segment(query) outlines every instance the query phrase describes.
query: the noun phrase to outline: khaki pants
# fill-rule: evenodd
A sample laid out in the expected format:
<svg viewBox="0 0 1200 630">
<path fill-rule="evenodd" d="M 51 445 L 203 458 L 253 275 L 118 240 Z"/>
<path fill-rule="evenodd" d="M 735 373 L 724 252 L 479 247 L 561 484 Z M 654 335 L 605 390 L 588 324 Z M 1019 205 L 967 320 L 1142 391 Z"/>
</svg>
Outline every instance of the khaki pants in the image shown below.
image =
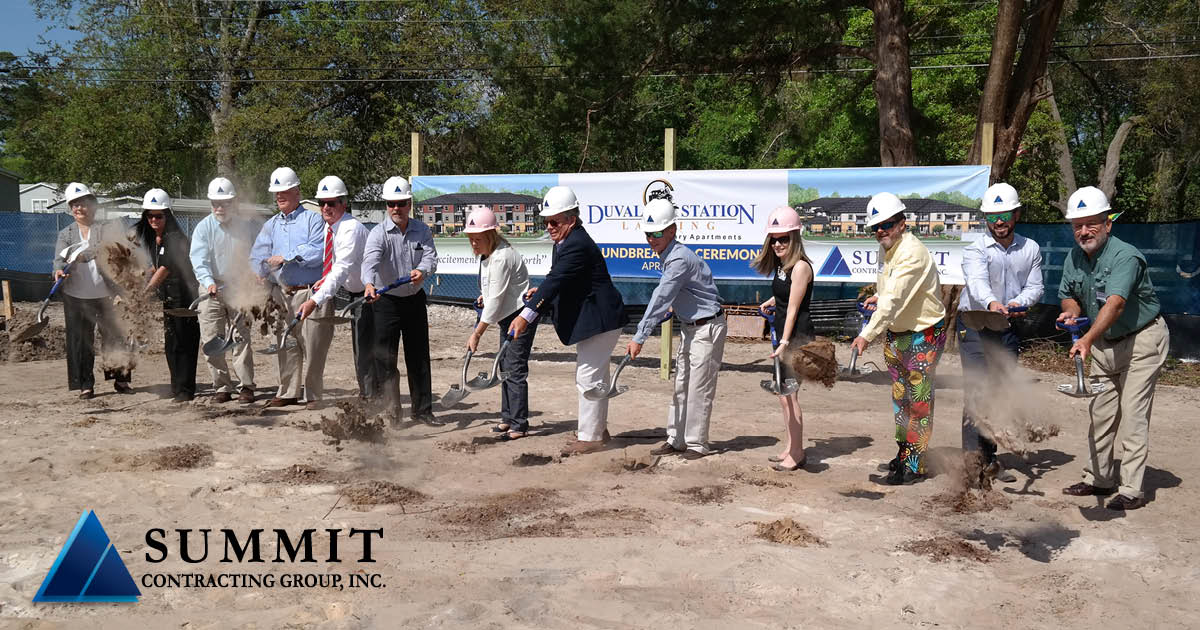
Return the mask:
<svg viewBox="0 0 1200 630">
<path fill-rule="evenodd" d="M 278 353 L 280 381 L 277 398 L 300 398 L 301 379 L 303 378 L 305 401 L 310 402 L 320 400 L 323 392 L 323 372 L 334 329 L 332 324 L 320 324 L 305 320 L 292 331 L 298 342 L 294 348 L 281 348 Z M 290 314 L 287 318 L 288 323 L 299 310 L 301 305 L 313 294 L 310 288 L 295 292 L 289 299 Z M 310 317 L 327 317 L 333 315 L 333 300 L 329 300 L 325 305 L 314 310 Z"/>
<path fill-rule="evenodd" d="M 1090 406 L 1091 424 L 1089 434 L 1090 459 L 1084 467 L 1083 481 L 1100 488 L 1111 488 L 1117 485 L 1114 467 L 1115 452 L 1118 439 L 1121 447 L 1120 484 L 1119 493 L 1131 498 L 1142 498 L 1145 466 L 1148 453 L 1149 425 L 1157 378 L 1167 357 L 1169 332 L 1165 322 L 1160 318 L 1140 332 L 1115 343 L 1102 340 L 1093 345 L 1093 373 L 1107 390 L 1093 399 Z"/>
<path fill-rule="evenodd" d="M 617 329 L 598 334 L 581 341 L 577 345 L 576 385 L 578 393 L 578 423 L 577 436 L 580 441 L 601 441 L 607 428 L 608 398 L 593 402 L 585 398 L 582 393 L 598 386 L 608 387 L 609 369 L 612 352 L 621 334 L 621 330 Z"/>
<path fill-rule="evenodd" d="M 219 297 L 213 297 L 202 301 L 198 307 L 198 321 L 201 333 L 201 344 L 219 335 L 224 336 L 228 325 L 237 315 L 237 311 L 222 302 Z M 251 333 L 249 326 L 245 320 L 235 328 L 235 334 L 238 341 L 228 354 L 232 355 L 233 360 L 232 371 L 237 380 L 237 389 L 246 388 L 253 390 L 255 386 L 254 377 L 253 352 L 250 345 Z M 214 392 L 236 393 L 226 355 L 205 356 L 213 382 Z"/>
<path fill-rule="evenodd" d="M 668 408 L 667 421 L 667 441 L 678 450 L 691 450 L 705 454 L 711 453 L 708 443 L 710 418 L 727 332 L 726 319 L 722 316 L 701 326 L 693 327 L 685 324 L 681 328 L 681 343 L 676 358 L 676 371 L 672 401 Z"/>
</svg>

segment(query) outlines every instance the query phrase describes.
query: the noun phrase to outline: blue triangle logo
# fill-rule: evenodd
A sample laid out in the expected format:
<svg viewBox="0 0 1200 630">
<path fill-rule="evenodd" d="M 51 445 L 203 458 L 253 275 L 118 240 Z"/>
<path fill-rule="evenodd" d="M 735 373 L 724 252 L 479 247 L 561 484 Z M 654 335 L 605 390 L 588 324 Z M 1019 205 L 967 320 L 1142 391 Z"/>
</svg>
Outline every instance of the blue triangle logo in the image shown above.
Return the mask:
<svg viewBox="0 0 1200 630">
<path fill-rule="evenodd" d="M 397 193 L 402 193 L 401 187 L 398 184 L 395 188 L 394 192 Z"/>
<path fill-rule="evenodd" d="M 322 187 L 322 191 L 328 191 L 328 189 L 327 185 L 323 185 Z"/>
<path fill-rule="evenodd" d="M 280 182 L 278 178 L 276 178 L 274 182 L 275 185 L 280 185 Z"/>
<path fill-rule="evenodd" d="M 876 208 L 872 208 L 871 211 L 871 215 L 874 216 L 878 215 L 879 213 L 878 209 Z"/>
<path fill-rule="evenodd" d="M 87 510 L 81 516 L 34 598 L 32 602 L 136 602 L 141 593 L 93 510 Z"/>
<path fill-rule="evenodd" d="M 474 226 L 475 224 L 474 220 L 470 220 L 469 223 L 470 226 Z"/>
<path fill-rule="evenodd" d="M 1078 203 L 1077 208 L 1086 208 L 1086 205 L 1084 201 L 1082 200 L 1080 200 L 1079 205 Z"/>
<path fill-rule="evenodd" d="M 779 225 L 779 220 L 776 218 L 777 219 L 773 220 L 772 225 Z"/>
<path fill-rule="evenodd" d="M 76 187 L 74 191 L 75 192 L 80 192 L 83 190 L 79 187 Z"/>
<path fill-rule="evenodd" d="M 823 276 L 848 277 L 853 275 L 843 257 L 838 247 L 834 246 L 832 250 L 819 270 L 818 275 Z"/>
<path fill-rule="evenodd" d="M 151 199 L 151 203 L 157 203 L 157 201 L 156 197 L 152 197 Z"/>
<path fill-rule="evenodd" d="M 995 199 L 994 203 L 1003 203 L 1002 197 L 998 195 Z"/>
<path fill-rule="evenodd" d="M 219 193 L 223 193 L 225 192 L 223 188 L 219 186 L 217 192 Z"/>
</svg>

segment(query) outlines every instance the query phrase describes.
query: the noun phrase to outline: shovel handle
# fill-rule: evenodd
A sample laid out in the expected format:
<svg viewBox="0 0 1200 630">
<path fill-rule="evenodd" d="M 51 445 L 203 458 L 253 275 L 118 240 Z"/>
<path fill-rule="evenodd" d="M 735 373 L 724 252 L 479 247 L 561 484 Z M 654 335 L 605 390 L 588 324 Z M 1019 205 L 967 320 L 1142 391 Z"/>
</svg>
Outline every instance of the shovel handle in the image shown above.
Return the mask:
<svg viewBox="0 0 1200 630">
<path fill-rule="evenodd" d="M 851 352 L 851 356 L 848 367 L 847 372 L 852 375 L 855 372 L 857 360 L 859 356 L 859 352 L 857 347 L 852 347 Z"/>
</svg>

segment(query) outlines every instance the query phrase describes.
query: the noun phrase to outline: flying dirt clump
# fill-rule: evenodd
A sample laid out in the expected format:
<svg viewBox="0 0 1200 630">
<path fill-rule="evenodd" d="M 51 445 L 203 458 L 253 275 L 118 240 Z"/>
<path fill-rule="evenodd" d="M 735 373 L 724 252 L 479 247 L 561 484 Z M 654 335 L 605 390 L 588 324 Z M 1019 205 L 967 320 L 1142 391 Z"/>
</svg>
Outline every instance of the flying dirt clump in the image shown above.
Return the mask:
<svg viewBox="0 0 1200 630">
<path fill-rule="evenodd" d="M 382 443 L 386 441 L 384 419 L 380 416 L 369 417 L 361 402 L 339 401 L 337 405 L 339 410 L 333 419 L 322 415 L 321 422 L 321 432 L 337 440 L 356 440 L 368 442 Z"/>
<path fill-rule="evenodd" d="M 809 546 L 814 545 L 827 546 L 825 542 L 805 527 L 789 517 L 768 523 L 756 523 L 756 536 L 769 541 L 794 546 Z"/>
<path fill-rule="evenodd" d="M 797 376 L 807 380 L 822 383 L 826 388 L 831 388 L 836 381 L 838 370 L 834 345 L 829 339 L 819 338 L 792 351 L 790 361 L 793 371 Z"/>
</svg>

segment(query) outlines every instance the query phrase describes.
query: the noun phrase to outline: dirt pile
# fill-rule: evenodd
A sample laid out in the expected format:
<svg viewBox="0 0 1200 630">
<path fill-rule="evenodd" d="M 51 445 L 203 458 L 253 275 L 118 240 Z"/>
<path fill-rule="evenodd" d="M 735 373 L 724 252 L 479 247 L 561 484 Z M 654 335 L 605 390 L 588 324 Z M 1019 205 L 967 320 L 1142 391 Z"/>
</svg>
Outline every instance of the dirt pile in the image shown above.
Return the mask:
<svg viewBox="0 0 1200 630">
<path fill-rule="evenodd" d="M 336 403 L 339 409 L 334 418 L 321 417 L 321 432 L 337 440 L 356 440 L 370 442 L 381 443 L 386 441 L 385 432 L 386 425 L 382 416 L 370 416 L 363 404 L 357 401 L 340 401 Z"/>
<path fill-rule="evenodd" d="M 337 483 L 345 481 L 345 475 L 338 473 L 333 473 L 323 468 L 302 464 L 294 464 L 285 468 L 262 472 L 256 480 L 265 483 L 280 483 L 290 485 L 307 485 Z"/>
<path fill-rule="evenodd" d="M 513 492 L 493 495 L 474 505 L 467 505 L 447 510 L 441 517 L 442 523 L 463 533 L 490 537 L 517 536 L 558 536 L 574 528 L 570 515 L 547 511 L 559 503 L 557 492 L 553 490 L 534 488 L 523 488 Z"/>
<path fill-rule="evenodd" d="M 147 460 L 150 467 L 155 470 L 178 470 L 209 466 L 214 460 L 212 448 L 206 445 L 195 443 L 190 443 L 180 446 L 172 446 L 155 449 L 146 453 Z"/>
<path fill-rule="evenodd" d="M 428 499 L 427 495 L 392 482 L 382 481 L 370 481 L 346 487 L 342 492 L 352 504 L 362 506 L 404 504 L 420 503 Z"/>
<path fill-rule="evenodd" d="M 761 473 L 739 471 L 727 476 L 728 480 L 747 484 L 753 486 L 763 488 L 767 487 L 782 488 L 790 488 L 790 484 L 777 478 L 762 475 Z"/>
<path fill-rule="evenodd" d="M 805 527 L 789 517 L 768 523 L 757 523 L 755 535 L 759 538 L 778 543 L 795 546 L 809 546 L 814 545 L 827 546 L 825 542 Z"/>
<path fill-rule="evenodd" d="M 478 449 L 478 444 L 466 441 L 441 441 L 436 444 L 437 448 L 449 452 L 469 454 L 475 454 Z"/>
<path fill-rule="evenodd" d="M 914 541 L 900 545 L 898 549 L 919 555 L 926 556 L 936 562 L 944 562 L 955 558 L 985 563 L 992 557 L 990 552 L 976 547 L 963 539 L 950 536 L 940 536 L 932 539 Z"/>
<path fill-rule="evenodd" d="M 36 312 L 18 309 L 14 313 L 14 317 L 5 321 L 4 330 L 0 335 L 0 361 L 21 362 L 62 359 L 66 357 L 65 327 L 53 324 L 49 325 L 33 338 L 17 343 L 12 342 L 11 339 L 34 324 L 36 320 Z"/>
<path fill-rule="evenodd" d="M 555 461 L 554 457 L 546 455 L 531 453 L 523 453 L 513 459 L 512 464 L 519 467 L 536 466 L 549 464 Z"/>
<path fill-rule="evenodd" d="M 729 501 L 730 489 L 725 486 L 698 486 L 687 488 L 679 492 L 684 502 L 689 503 L 702 505 L 711 504 L 721 504 Z"/>
<path fill-rule="evenodd" d="M 834 345 L 829 339 L 819 338 L 792 351 L 790 361 L 794 373 L 801 379 L 822 383 L 826 388 L 831 388 L 836 382 L 838 371 Z"/>
</svg>

